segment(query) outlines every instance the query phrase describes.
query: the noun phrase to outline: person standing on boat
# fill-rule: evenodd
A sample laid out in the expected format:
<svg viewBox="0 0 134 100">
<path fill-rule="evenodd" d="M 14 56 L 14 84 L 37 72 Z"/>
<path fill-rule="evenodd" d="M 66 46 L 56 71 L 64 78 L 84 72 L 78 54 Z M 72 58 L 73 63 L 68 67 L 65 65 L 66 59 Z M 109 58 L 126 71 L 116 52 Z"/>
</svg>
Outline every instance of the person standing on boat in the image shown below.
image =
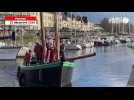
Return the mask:
<svg viewBox="0 0 134 100">
<path fill-rule="evenodd" d="M 51 54 L 52 52 L 51 51 L 53 47 L 53 42 L 54 44 L 52 37 L 48 37 L 48 39 L 46 43 L 47 52 L 46 53 L 46 62 L 48 63 L 52 62 L 51 61 L 50 57 L 52 57 Z"/>
<path fill-rule="evenodd" d="M 34 48 L 35 55 L 37 59 L 37 63 L 41 63 L 42 61 L 42 57 L 43 47 L 37 42 Z"/>
<path fill-rule="evenodd" d="M 31 62 L 32 58 L 32 51 L 30 50 L 27 52 L 26 53 L 24 57 L 24 62 L 26 66 L 29 66 Z"/>
<path fill-rule="evenodd" d="M 51 47 L 50 54 L 49 64 L 50 63 L 54 63 L 56 60 L 56 49 L 55 40 L 53 38 L 53 43 Z"/>
</svg>

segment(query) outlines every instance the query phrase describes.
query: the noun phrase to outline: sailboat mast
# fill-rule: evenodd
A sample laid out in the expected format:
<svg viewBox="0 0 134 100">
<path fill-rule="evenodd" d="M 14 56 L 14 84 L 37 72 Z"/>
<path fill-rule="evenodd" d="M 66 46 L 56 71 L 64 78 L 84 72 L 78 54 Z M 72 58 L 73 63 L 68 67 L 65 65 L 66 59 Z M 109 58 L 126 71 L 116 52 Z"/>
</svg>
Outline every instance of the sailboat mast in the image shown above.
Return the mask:
<svg viewBox="0 0 134 100">
<path fill-rule="evenodd" d="M 60 38 L 59 27 L 58 23 L 59 25 L 59 13 L 57 12 L 55 12 L 55 18 L 56 32 L 55 37 L 56 41 L 57 53 L 57 57 L 59 61 L 60 58 Z"/>
<path fill-rule="evenodd" d="M 124 35 L 124 15 L 122 18 L 123 28 L 122 32 Z"/>
<path fill-rule="evenodd" d="M 131 19 L 133 20 L 132 23 L 132 32 L 134 32 L 134 17 Z"/>
<path fill-rule="evenodd" d="M 114 15 L 114 30 L 113 31 L 115 35 L 116 33 L 116 29 L 115 24 L 116 26 L 116 20 Z"/>
<path fill-rule="evenodd" d="M 44 57 L 45 53 L 46 41 L 46 32 L 44 32 L 44 28 L 43 17 L 43 12 L 40 12 L 40 20 L 41 32 L 41 41 L 43 49 L 43 53 L 42 53 Z"/>
<path fill-rule="evenodd" d="M 131 32 L 131 26 L 130 28 L 131 23 L 130 25 L 131 16 L 129 19 L 128 25 L 129 23 L 129 36 Z"/>
<path fill-rule="evenodd" d="M 113 35 L 113 16 L 111 21 L 112 25 L 112 29 L 111 32 Z"/>
<path fill-rule="evenodd" d="M 45 44 L 45 37 L 44 30 L 43 17 L 43 12 L 40 12 L 40 19 L 41 31 L 41 39 L 42 45 L 44 48 Z"/>
<path fill-rule="evenodd" d="M 120 33 L 120 28 L 121 24 L 120 26 L 121 22 L 121 15 L 119 13 L 119 35 Z"/>
</svg>

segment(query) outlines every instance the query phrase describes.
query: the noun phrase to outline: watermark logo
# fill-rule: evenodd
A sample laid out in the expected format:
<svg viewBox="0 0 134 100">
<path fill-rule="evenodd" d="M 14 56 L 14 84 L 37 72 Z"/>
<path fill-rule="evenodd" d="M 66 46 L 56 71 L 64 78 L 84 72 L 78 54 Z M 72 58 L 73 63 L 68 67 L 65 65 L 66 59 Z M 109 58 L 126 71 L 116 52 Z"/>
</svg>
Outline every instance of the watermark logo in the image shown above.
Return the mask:
<svg viewBox="0 0 134 100">
<path fill-rule="evenodd" d="M 6 16 L 4 17 L 5 23 L 5 25 L 9 25 L 22 26 L 36 25 L 37 25 L 37 17 L 35 16 Z"/>
</svg>

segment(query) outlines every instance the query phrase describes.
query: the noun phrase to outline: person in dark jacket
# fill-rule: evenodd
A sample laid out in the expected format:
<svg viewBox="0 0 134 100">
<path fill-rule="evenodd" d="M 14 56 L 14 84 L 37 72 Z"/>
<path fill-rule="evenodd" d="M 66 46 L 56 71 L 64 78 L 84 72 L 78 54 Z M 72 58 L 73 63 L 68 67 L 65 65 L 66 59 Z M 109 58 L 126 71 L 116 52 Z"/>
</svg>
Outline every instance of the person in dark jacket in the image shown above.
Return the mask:
<svg viewBox="0 0 134 100">
<path fill-rule="evenodd" d="M 42 57 L 43 47 L 38 43 L 37 42 L 34 48 L 34 52 L 37 59 L 37 63 L 42 63 Z"/>
</svg>

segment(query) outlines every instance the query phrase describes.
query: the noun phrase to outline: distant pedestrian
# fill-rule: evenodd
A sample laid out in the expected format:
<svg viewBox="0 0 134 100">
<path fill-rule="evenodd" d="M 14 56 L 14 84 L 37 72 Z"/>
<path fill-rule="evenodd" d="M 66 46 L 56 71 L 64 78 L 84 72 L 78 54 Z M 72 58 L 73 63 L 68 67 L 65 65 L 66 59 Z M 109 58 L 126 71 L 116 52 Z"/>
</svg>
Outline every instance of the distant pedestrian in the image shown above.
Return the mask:
<svg viewBox="0 0 134 100">
<path fill-rule="evenodd" d="M 15 31 L 13 31 L 11 36 L 13 44 L 13 48 L 16 44 L 16 35 Z"/>
</svg>

